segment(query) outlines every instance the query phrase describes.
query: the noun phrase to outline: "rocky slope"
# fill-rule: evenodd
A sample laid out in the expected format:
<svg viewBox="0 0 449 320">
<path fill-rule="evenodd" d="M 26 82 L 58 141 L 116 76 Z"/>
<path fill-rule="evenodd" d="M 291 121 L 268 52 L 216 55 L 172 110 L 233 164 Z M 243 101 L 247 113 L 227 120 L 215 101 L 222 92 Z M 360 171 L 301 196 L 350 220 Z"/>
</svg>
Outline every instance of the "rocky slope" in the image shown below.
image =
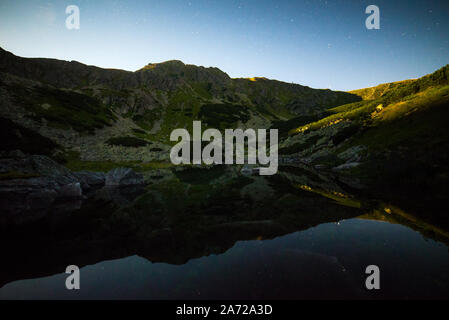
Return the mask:
<svg viewBox="0 0 449 320">
<path fill-rule="evenodd" d="M 52 59 L 22 58 L 0 49 L 0 116 L 35 132 L 59 145 L 66 151 L 73 151 L 79 154 L 82 160 L 101 161 L 107 160 L 120 161 L 132 160 L 139 161 L 163 160 L 167 158 L 170 132 L 175 128 L 183 127 L 190 128 L 193 120 L 202 120 L 205 126 L 233 128 L 238 127 L 269 128 L 273 123 L 294 118 L 300 115 L 315 115 L 330 107 L 360 100 L 356 94 L 314 89 L 307 87 L 263 78 L 241 79 L 232 79 L 225 73 L 216 68 L 208 68 L 186 65 L 180 61 L 171 61 L 155 64 L 150 64 L 135 72 L 99 68 L 85 65 L 75 61 L 61 61 Z M 125 143 L 108 143 L 109 138 L 131 138 Z M 143 140 L 151 144 L 151 148 L 139 146 Z"/>
</svg>

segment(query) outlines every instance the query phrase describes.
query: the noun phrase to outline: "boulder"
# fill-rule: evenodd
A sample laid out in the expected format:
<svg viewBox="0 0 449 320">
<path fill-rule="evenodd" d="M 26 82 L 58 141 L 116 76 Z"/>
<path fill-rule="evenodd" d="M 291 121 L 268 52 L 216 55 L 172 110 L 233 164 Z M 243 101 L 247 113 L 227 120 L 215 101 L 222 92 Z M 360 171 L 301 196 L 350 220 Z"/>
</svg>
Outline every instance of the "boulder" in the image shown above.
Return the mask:
<svg viewBox="0 0 449 320">
<path fill-rule="evenodd" d="M 13 172 L 18 172 L 25 174 L 39 176 L 44 176 L 52 179 L 61 185 L 78 182 L 78 178 L 67 168 L 47 157 L 42 155 L 35 155 L 20 157 L 13 157 L 9 153 L 9 157 L 0 159 L 0 173 Z"/>
<path fill-rule="evenodd" d="M 105 179 L 105 186 L 122 186 L 139 185 L 144 183 L 144 179 L 143 175 L 135 172 L 130 168 L 120 167 L 122 168 L 115 168 L 111 170 L 106 174 Z"/>
<path fill-rule="evenodd" d="M 78 199 L 82 198 L 82 191 L 81 186 L 79 182 L 75 182 L 65 185 L 63 185 L 58 191 L 58 197 L 63 198 L 78 198 Z"/>
<path fill-rule="evenodd" d="M 61 185 L 65 185 L 71 183 L 78 182 L 78 178 L 67 168 L 60 164 L 45 156 L 41 155 L 33 155 L 29 158 L 34 171 L 40 175 L 52 178 Z"/>
<path fill-rule="evenodd" d="M 101 172 L 94 172 L 82 170 L 84 171 L 74 172 L 74 175 L 78 178 L 81 183 L 83 188 L 95 187 L 99 187 L 104 185 L 105 183 L 105 173 Z"/>
<path fill-rule="evenodd" d="M 42 217 L 50 211 L 58 198 L 71 199 L 71 200 L 82 199 L 82 192 L 81 185 L 78 178 L 68 169 L 49 158 L 41 155 L 24 155 L 18 152 L 11 152 L 6 155 L 8 157 L 0 159 L 0 172 L 7 178 L 0 180 L 0 206 L 2 209 L 0 213 L 0 224 L 9 222 L 16 223 L 21 223 L 34 221 Z"/>
<path fill-rule="evenodd" d="M 59 185 L 53 179 L 46 177 L 35 177 L 37 178 L 4 180 L 0 180 L 0 207 L 2 208 L 0 218 L 0 223 L 8 220 L 17 223 L 28 221 L 33 221 L 41 217 L 47 212 L 58 196 Z"/>
</svg>

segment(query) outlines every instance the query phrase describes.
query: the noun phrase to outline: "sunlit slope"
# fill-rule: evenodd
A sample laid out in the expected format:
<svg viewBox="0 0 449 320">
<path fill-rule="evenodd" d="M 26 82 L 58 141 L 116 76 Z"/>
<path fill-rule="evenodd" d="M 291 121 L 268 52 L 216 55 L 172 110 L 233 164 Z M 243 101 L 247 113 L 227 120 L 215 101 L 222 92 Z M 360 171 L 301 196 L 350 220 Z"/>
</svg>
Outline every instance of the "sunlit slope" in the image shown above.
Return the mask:
<svg viewBox="0 0 449 320">
<path fill-rule="evenodd" d="M 371 87 L 360 89 L 349 91 L 350 93 L 355 94 L 359 96 L 364 100 L 371 100 L 378 99 L 389 91 L 392 90 L 399 88 L 402 86 L 409 84 L 417 79 L 409 79 L 411 80 L 406 80 L 389 83 L 386 83 Z"/>
<path fill-rule="evenodd" d="M 290 131 L 290 135 L 308 130 L 313 130 L 328 126 L 343 121 L 352 121 L 362 125 L 368 125 L 370 120 L 377 117 L 380 121 L 384 116 L 378 117 L 377 113 L 389 114 L 391 119 L 394 115 L 399 116 L 405 112 L 413 112 L 426 107 L 426 103 L 443 98 L 445 94 L 444 86 L 449 85 L 449 66 L 446 66 L 433 73 L 416 80 L 410 80 L 383 85 L 372 88 L 356 90 L 365 100 L 368 97 L 377 97 L 377 98 L 346 104 L 333 108 L 327 110 L 326 116 L 319 120 L 305 124 Z"/>
<path fill-rule="evenodd" d="M 425 210 L 429 202 L 436 203 L 443 209 L 449 202 L 449 195 L 446 191 L 449 184 L 449 128 L 447 122 L 449 118 L 449 65 L 431 74 L 416 80 L 396 83 L 380 89 L 376 92 L 371 88 L 358 90 L 364 98 L 371 97 L 377 98 L 343 105 L 329 109 L 324 117 L 291 130 L 287 139 L 281 143 L 280 154 L 297 157 L 301 161 L 333 171 L 341 177 L 341 181 L 357 188 L 364 189 L 381 197 L 403 199 L 406 205 L 415 204 Z M 434 215 L 443 214 L 439 209 Z"/>
</svg>

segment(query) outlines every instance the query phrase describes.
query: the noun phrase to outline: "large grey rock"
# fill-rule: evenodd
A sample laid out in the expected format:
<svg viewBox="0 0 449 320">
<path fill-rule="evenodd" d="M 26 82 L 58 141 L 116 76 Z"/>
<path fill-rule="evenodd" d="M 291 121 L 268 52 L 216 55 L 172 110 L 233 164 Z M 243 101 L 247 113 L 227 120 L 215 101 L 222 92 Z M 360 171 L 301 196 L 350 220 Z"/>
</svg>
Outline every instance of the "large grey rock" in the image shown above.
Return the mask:
<svg viewBox="0 0 449 320">
<path fill-rule="evenodd" d="M 104 185 L 105 183 L 105 173 L 101 172 L 94 172 L 82 170 L 84 171 L 74 172 L 74 175 L 78 178 L 81 183 L 83 188 L 95 187 L 99 187 Z"/>
<path fill-rule="evenodd" d="M 23 195 L 36 190 L 42 190 L 46 189 L 55 191 L 59 189 L 59 185 L 52 179 L 47 177 L 33 177 L 35 178 L 22 179 L 0 180 L 0 192 L 4 193 L 9 192 L 14 192 Z"/>
<path fill-rule="evenodd" d="M 63 199 L 66 204 L 71 201 L 77 201 L 83 199 L 83 191 L 81 187 L 80 179 L 68 169 L 49 158 L 45 156 L 37 155 L 24 155 L 17 153 L 13 154 L 9 153 L 6 158 L 0 158 L 0 173 L 11 175 L 11 179 L 0 180 L 0 224 L 13 222 L 14 224 L 34 221 L 42 217 L 51 211 L 57 199 Z"/>
<path fill-rule="evenodd" d="M 73 211 L 80 206 L 80 201 L 83 199 L 82 190 L 79 182 L 72 183 L 61 186 L 53 179 L 49 177 L 37 177 L 35 178 L 0 180 L 0 225 L 7 224 L 19 224 L 33 222 L 43 217 L 50 212 Z M 60 203 L 59 208 L 54 209 L 58 199 L 65 199 Z"/>
<path fill-rule="evenodd" d="M 46 176 L 52 178 L 61 185 L 65 185 L 71 183 L 78 182 L 78 179 L 69 169 L 47 157 L 42 155 L 31 155 L 30 158 L 31 163 L 36 173 L 41 174 L 39 175 Z"/>
<path fill-rule="evenodd" d="M 79 182 L 74 182 L 76 183 L 72 183 L 62 186 L 58 191 L 58 197 L 63 198 L 78 198 L 78 199 L 82 198 L 82 191 L 81 186 Z"/>
<path fill-rule="evenodd" d="M 12 158 L 14 157 L 0 159 L 0 173 L 13 172 L 19 172 L 23 174 L 29 174 L 39 176 L 44 176 L 52 179 L 62 186 L 71 183 L 78 182 L 78 178 L 67 168 L 47 157 L 42 155 L 32 155 L 19 158 Z"/>
<path fill-rule="evenodd" d="M 4 180 L 0 180 L 0 205 L 1 209 L 0 222 L 10 221 L 17 223 L 32 221 L 37 220 L 45 214 L 54 202 L 58 196 L 59 186 L 53 179 L 46 177 L 35 177 L 37 178 Z"/>
<path fill-rule="evenodd" d="M 144 180 L 143 175 L 135 172 L 130 168 L 126 168 L 120 167 L 122 168 L 115 168 L 111 170 L 106 174 L 105 181 L 105 186 L 126 186 L 143 184 Z"/>
</svg>

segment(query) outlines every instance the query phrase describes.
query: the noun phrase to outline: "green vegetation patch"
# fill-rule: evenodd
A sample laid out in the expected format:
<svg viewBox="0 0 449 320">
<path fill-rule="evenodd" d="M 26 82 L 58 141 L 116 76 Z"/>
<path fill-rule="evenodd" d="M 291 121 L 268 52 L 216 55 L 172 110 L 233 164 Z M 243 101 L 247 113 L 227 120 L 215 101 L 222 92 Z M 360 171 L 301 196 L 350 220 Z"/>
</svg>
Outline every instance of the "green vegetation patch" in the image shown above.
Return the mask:
<svg viewBox="0 0 449 320">
<path fill-rule="evenodd" d="M 172 168 L 173 164 L 165 162 L 151 162 L 143 163 L 139 161 L 126 161 L 122 162 L 106 161 L 84 161 L 77 159 L 69 159 L 65 164 L 66 167 L 73 171 L 83 171 L 81 170 L 107 172 L 115 168 L 122 167 L 131 168 L 137 172 L 143 172 L 157 169 Z"/>
<path fill-rule="evenodd" d="M 339 158 L 334 154 L 328 154 L 326 155 L 325 155 L 315 158 L 312 163 L 315 165 L 317 164 L 324 165 L 328 167 L 334 167 L 343 164 L 345 161 Z"/>
<path fill-rule="evenodd" d="M 12 93 L 17 102 L 23 105 L 27 110 L 32 112 L 32 118 L 40 122 L 42 118 L 47 120 L 49 126 L 66 129 L 70 127 L 79 132 L 86 132 L 93 133 L 94 130 L 108 126 L 116 119 L 112 112 L 98 100 L 88 95 L 69 90 L 63 90 L 50 87 L 35 87 L 29 89 L 19 86 L 8 86 L 8 90 Z"/>
<path fill-rule="evenodd" d="M 190 167 L 185 169 L 181 171 L 176 171 L 174 172 L 177 178 L 183 182 L 191 184 L 207 184 L 211 181 L 222 176 L 225 172 L 225 165 L 217 165 L 210 167 Z"/>
<path fill-rule="evenodd" d="M 30 129 L 24 127 L 8 119 L 2 118 L 0 116 L 0 149 L 8 151 L 19 149 L 25 153 L 34 154 L 51 155 L 55 149 L 62 148 L 51 140 Z"/>
<path fill-rule="evenodd" d="M 294 154 L 300 152 L 313 146 L 321 137 L 322 136 L 317 135 L 307 139 L 305 142 L 299 142 L 286 147 L 280 148 L 278 152 L 285 155 Z"/>
<path fill-rule="evenodd" d="M 206 104 L 201 107 L 199 114 L 199 118 L 203 121 L 209 126 L 218 129 L 233 128 L 235 124 L 239 121 L 243 122 L 247 122 L 250 118 L 250 114 L 248 108 L 244 106 L 240 105 L 228 104 Z"/>
<path fill-rule="evenodd" d="M 212 99 L 211 88 L 212 90 L 212 83 L 208 82 L 195 82 L 197 83 L 192 83 L 191 86 L 196 93 L 202 97 L 209 100 L 210 99 Z"/>
<path fill-rule="evenodd" d="M 150 142 L 134 137 L 114 137 L 107 140 L 106 143 L 110 145 L 122 146 L 129 147 L 140 147 L 145 146 L 150 144 Z"/>
<path fill-rule="evenodd" d="M 321 119 L 324 115 L 306 115 L 304 116 L 298 116 L 288 120 L 284 121 L 274 121 L 270 129 L 278 129 L 278 133 L 279 137 L 285 137 L 287 136 L 289 131 L 293 129 Z"/>
<path fill-rule="evenodd" d="M 133 128 L 132 131 L 137 134 L 145 134 L 146 132 L 146 131 L 139 129 L 137 129 Z"/>
<path fill-rule="evenodd" d="M 162 112 L 160 109 L 155 109 L 151 110 L 147 110 L 141 115 L 133 115 L 132 119 L 137 125 L 143 129 L 147 130 L 151 130 L 155 122 L 156 121 L 161 118 Z M 141 133 L 136 131 L 135 131 L 135 133 Z"/>
</svg>

